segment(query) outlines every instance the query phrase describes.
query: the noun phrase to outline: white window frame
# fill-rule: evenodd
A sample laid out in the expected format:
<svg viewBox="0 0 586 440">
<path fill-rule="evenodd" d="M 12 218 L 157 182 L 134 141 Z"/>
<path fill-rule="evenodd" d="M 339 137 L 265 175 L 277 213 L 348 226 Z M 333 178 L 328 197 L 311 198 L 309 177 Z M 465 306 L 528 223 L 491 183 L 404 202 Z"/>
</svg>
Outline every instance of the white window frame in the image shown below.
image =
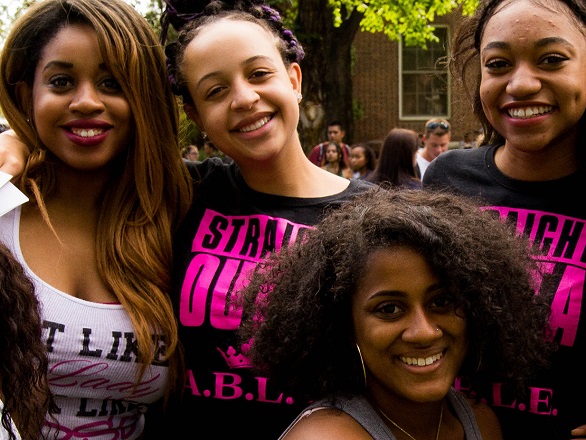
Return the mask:
<svg viewBox="0 0 586 440">
<path fill-rule="evenodd" d="M 431 70 L 403 71 L 403 56 L 404 44 L 402 39 L 399 43 L 398 82 L 399 110 L 399 119 L 409 121 L 415 121 L 426 120 L 435 117 L 441 117 L 447 119 L 451 118 L 451 76 L 445 63 L 436 63 L 436 68 Z M 411 74 L 434 75 L 439 74 L 443 75 L 447 78 L 446 91 L 444 95 L 446 100 L 446 108 L 444 112 L 430 113 L 423 112 L 416 114 L 404 114 L 404 101 L 403 90 L 404 74 Z M 442 52 L 446 58 L 449 54 L 450 28 L 446 25 L 434 25 L 435 29 L 445 29 L 446 40 L 443 42 L 427 42 L 428 49 L 438 51 L 443 44 L 444 49 Z M 425 51 L 425 49 L 418 47 L 408 47 L 410 51 Z"/>
</svg>

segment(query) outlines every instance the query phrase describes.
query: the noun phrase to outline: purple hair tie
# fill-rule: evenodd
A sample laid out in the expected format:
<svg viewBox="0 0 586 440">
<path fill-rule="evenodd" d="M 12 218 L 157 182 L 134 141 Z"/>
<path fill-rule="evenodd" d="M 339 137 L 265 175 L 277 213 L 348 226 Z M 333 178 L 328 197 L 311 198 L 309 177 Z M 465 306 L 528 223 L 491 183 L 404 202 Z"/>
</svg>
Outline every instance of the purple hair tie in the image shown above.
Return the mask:
<svg viewBox="0 0 586 440">
<path fill-rule="evenodd" d="M 166 5 L 166 9 L 164 13 L 168 20 L 171 24 L 177 31 L 187 23 L 204 15 L 204 11 L 196 12 L 191 14 L 185 13 L 179 13 L 177 10 L 169 1 L 165 0 Z"/>
</svg>

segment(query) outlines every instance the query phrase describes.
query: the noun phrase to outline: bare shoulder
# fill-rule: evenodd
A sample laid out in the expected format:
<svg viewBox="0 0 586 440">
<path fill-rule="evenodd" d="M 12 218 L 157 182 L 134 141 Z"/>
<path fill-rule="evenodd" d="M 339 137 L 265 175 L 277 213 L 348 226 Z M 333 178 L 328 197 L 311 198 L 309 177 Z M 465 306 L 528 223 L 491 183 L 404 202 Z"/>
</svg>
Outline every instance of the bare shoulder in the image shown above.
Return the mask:
<svg viewBox="0 0 586 440">
<path fill-rule="evenodd" d="M 503 438 L 500 423 L 495 413 L 487 404 L 480 402 L 469 401 L 475 415 L 483 440 L 502 440 Z"/>
<path fill-rule="evenodd" d="M 357 421 L 347 414 L 336 409 L 325 408 L 317 410 L 299 420 L 283 439 L 286 440 L 337 440 L 341 439 L 348 440 L 372 440 L 372 438 Z"/>
</svg>

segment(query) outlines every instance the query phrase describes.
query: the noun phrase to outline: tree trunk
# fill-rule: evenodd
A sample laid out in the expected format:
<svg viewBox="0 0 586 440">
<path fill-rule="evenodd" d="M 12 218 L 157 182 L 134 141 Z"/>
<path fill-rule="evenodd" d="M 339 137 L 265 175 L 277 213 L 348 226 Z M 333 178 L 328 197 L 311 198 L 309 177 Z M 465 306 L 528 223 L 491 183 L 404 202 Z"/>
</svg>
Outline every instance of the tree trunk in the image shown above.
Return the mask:
<svg viewBox="0 0 586 440">
<path fill-rule="evenodd" d="M 327 5 L 327 0 L 299 0 L 299 11 L 296 23 L 296 33 L 307 54 L 301 64 L 303 75 L 303 98 L 300 115 L 300 138 L 305 151 L 309 152 L 314 145 L 326 139 L 326 123 L 337 120 L 346 128 L 346 142 L 351 144 L 353 131 L 352 80 L 351 76 L 352 66 L 351 51 L 354 38 L 359 29 L 359 23 L 363 15 L 354 10 L 339 28 L 334 27 L 332 11 Z"/>
</svg>

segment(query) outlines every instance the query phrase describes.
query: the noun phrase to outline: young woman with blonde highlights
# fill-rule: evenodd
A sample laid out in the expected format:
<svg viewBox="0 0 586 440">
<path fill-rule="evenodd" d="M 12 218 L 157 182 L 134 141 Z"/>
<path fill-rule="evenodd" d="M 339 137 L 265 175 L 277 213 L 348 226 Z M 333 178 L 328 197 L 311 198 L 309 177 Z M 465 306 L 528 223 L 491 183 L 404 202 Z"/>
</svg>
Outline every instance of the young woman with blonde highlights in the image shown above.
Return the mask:
<svg viewBox="0 0 586 440">
<path fill-rule="evenodd" d="M 121 0 L 46 0 L 33 4 L 15 23 L 4 45 L 0 62 L 0 103 L 12 130 L 28 147 L 26 167 L 16 182 L 32 201 L 0 218 L 0 238 L 19 259 L 35 283 L 42 308 L 43 336 L 49 355 L 49 381 L 59 409 L 55 424 L 47 417 L 47 425 L 57 427 L 61 433 L 103 439 L 123 436 L 133 440 L 142 434 L 145 407 L 171 390 L 182 363 L 179 358 L 177 331 L 169 295 L 171 283 L 172 237 L 190 203 L 191 181 L 181 159 L 178 143 L 178 109 L 165 74 L 165 56 L 153 30 L 140 14 Z"/>
</svg>

